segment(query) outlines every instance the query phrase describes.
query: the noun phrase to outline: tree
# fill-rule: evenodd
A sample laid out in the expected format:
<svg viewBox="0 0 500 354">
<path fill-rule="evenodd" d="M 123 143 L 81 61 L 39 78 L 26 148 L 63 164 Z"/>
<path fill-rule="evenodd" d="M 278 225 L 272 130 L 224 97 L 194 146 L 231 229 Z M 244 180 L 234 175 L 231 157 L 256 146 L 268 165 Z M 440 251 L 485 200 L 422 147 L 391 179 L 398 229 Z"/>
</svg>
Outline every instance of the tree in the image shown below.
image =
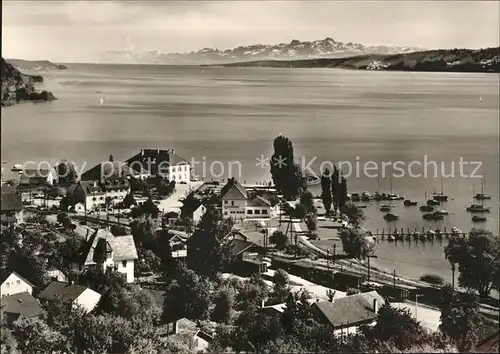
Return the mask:
<svg viewBox="0 0 500 354">
<path fill-rule="evenodd" d="M 360 229 L 342 228 L 340 232 L 340 236 L 342 243 L 344 252 L 350 257 L 353 258 L 364 259 L 369 252 L 370 252 L 370 248 L 365 238 L 364 233 Z"/>
<path fill-rule="evenodd" d="M 263 279 L 260 275 L 252 275 L 249 280 L 245 281 L 242 287 L 237 294 L 236 300 L 237 302 L 237 309 L 241 311 L 245 311 L 252 308 L 255 309 L 260 309 L 262 300 L 269 296 L 269 290 L 266 284 Z"/>
<path fill-rule="evenodd" d="M 36 318 L 23 319 L 15 323 L 14 330 L 14 336 L 22 340 L 18 340 L 18 348 L 22 354 L 33 354 L 61 352 L 67 352 L 67 341 L 66 337 L 57 331 L 53 330 L 44 322 L 40 319 Z"/>
<path fill-rule="evenodd" d="M 305 220 L 306 225 L 311 236 L 314 235 L 317 230 L 317 219 L 315 214 L 310 213 L 306 215 Z"/>
<path fill-rule="evenodd" d="M 134 198 L 132 193 L 128 193 L 124 198 L 122 203 L 125 208 L 129 208 L 133 205 L 137 205 L 137 203 L 135 199 Z"/>
<path fill-rule="evenodd" d="M 296 204 L 295 208 L 293 211 L 292 217 L 300 219 L 303 219 L 307 214 L 307 208 L 303 205 L 299 203 L 300 204 Z"/>
<path fill-rule="evenodd" d="M 331 185 L 332 181 L 331 180 L 330 171 L 327 169 L 325 169 L 321 178 L 321 186 L 322 192 L 321 196 L 323 204 L 324 207 L 327 215 L 330 213 L 332 205 L 332 198 Z"/>
<path fill-rule="evenodd" d="M 64 159 L 57 165 L 56 169 L 57 173 L 57 179 L 59 183 L 66 184 L 70 184 L 75 183 L 78 179 L 78 175 L 76 171 L 76 169 L 73 163 Z"/>
<path fill-rule="evenodd" d="M 214 298 L 214 308 L 212 312 L 212 320 L 219 323 L 230 324 L 232 320 L 234 310 L 233 310 L 235 299 L 234 291 L 230 288 L 224 287 L 217 292 Z"/>
<path fill-rule="evenodd" d="M 281 230 L 277 230 L 273 232 L 273 233 L 269 238 L 269 242 L 275 245 L 280 250 L 284 250 L 286 247 L 288 243 L 288 238 Z"/>
<path fill-rule="evenodd" d="M 392 342 L 398 349 L 406 349 L 416 344 L 422 344 L 425 340 L 425 332 L 418 322 L 413 318 L 408 309 L 400 309 L 392 307 L 388 302 L 379 309 L 377 324 L 371 328 L 365 328 L 365 335 L 369 338 L 384 342 Z"/>
<path fill-rule="evenodd" d="M 478 337 L 478 331 L 483 321 L 481 314 L 479 312 L 479 303 L 475 294 L 471 292 L 463 293 L 457 293 L 448 285 L 442 288 L 441 315 L 441 322 L 439 329 L 445 334 L 457 342 L 460 351 L 469 351 L 476 344 Z"/>
<path fill-rule="evenodd" d="M 209 307 L 211 303 L 211 285 L 205 277 L 198 275 L 193 271 L 184 267 L 180 266 L 174 280 L 170 283 L 166 293 L 166 299 L 163 310 L 163 323 L 169 323 L 183 317 L 193 320 L 204 320 L 209 318 Z"/>
<path fill-rule="evenodd" d="M 355 228 L 359 228 L 359 227 L 366 218 L 364 215 L 364 213 L 363 209 L 359 208 L 355 205 L 352 203 L 348 203 L 343 206 L 342 211 L 347 217 L 349 221 Z"/>
<path fill-rule="evenodd" d="M 342 176 L 341 172 L 334 165 L 334 170 L 332 175 L 331 182 L 332 196 L 335 212 L 339 209 L 343 208 L 347 200 L 347 183 L 346 179 Z"/>
<path fill-rule="evenodd" d="M 305 207 L 307 215 L 308 214 L 316 214 L 317 210 L 314 204 L 314 201 L 313 196 L 311 192 L 307 190 L 305 190 L 302 194 L 300 198 L 300 204 L 301 204 Z"/>
<path fill-rule="evenodd" d="M 488 297 L 494 282 L 494 276 L 499 274 L 500 260 L 500 244 L 499 237 L 495 237 L 492 233 L 483 229 L 471 229 L 468 239 L 456 236 L 451 238 L 449 243 L 444 250 L 446 257 L 451 264 L 458 264 L 459 276 L 459 284 L 467 288 L 477 290 L 482 298 Z"/>
<path fill-rule="evenodd" d="M 277 190 L 284 195 L 285 198 L 290 199 L 294 199 L 301 194 L 302 190 L 305 189 L 306 184 L 300 167 L 294 163 L 294 154 L 292 142 L 287 138 L 280 135 L 274 139 L 274 153 L 271 159 L 271 172 L 274 184 Z"/>
<path fill-rule="evenodd" d="M 290 282 L 288 273 L 281 269 L 278 269 L 275 273 L 273 277 L 273 281 L 274 285 L 273 290 L 271 297 L 274 303 L 282 303 L 287 299 L 290 292 Z"/>
<path fill-rule="evenodd" d="M 144 203 L 141 207 L 141 209 L 144 214 L 152 216 L 154 218 L 158 217 L 159 213 L 159 209 L 158 208 L 154 203 L 151 198 L 150 196 Z"/>
<path fill-rule="evenodd" d="M 112 162 L 114 161 L 114 158 L 112 154 L 110 154 L 109 157 L 109 161 Z"/>
</svg>

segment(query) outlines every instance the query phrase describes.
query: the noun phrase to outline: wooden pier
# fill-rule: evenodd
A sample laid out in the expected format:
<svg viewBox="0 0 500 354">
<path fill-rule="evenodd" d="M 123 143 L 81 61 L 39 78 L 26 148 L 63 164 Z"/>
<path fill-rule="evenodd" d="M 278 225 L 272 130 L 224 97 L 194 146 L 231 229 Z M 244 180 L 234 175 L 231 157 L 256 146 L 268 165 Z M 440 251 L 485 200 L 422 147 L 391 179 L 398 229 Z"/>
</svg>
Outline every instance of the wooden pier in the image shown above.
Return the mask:
<svg viewBox="0 0 500 354">
<path fill-rule="evenodd" d="M 437 230 L 427 229 L 427 230 L 423 227 L 420 229 L 416 228 L 410 229 L 409 227 L 405 228 L 401 227 L 401 228 L 394 227 L 396 228 L 378 229 L 374 232 L 368 231 L 368 234 L 382 240 L 395 241 L 426 241 L 441 240 L 445 238 L 448 239 L 453 236 L 468 238 L 468 233 L 460 232 L 449 230 L 445 226 L 443 230 L 435 229 Z"/>
</svg>

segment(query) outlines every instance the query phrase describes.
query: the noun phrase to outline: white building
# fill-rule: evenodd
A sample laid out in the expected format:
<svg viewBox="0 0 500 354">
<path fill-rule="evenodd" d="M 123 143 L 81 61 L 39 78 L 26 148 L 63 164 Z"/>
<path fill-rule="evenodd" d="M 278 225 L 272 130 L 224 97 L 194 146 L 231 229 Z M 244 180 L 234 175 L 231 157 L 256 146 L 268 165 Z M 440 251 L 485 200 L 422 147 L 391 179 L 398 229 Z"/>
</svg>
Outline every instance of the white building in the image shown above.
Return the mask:
<svg viewBox="0 0 500 354">
<path fill-rule="evenodd" d="M 200 204 L 198 208 L 193 212 L 192 221 L 193 219 L 193 224 L 196 225 L 199 223 L 202 217 L 205 213 L 206 212 L 206 208 L 204 205 Z"/>
<path fill-rule="evenodd" d="M 58 299 L 64 302 L 70 303 L 73 309 L 80 308 L 84 310 L 87 313 L 93 310 L 98 303 L 101 297 L 101 295 L 93 290 L 85 286 L 72 284 L 67 282 L 59 282 L 55 281 L 48 285 L 38 296 L 40 300 L 49 302 Z"/>
<path fill-rule="evenodd" d="M 1 297 L 20 293 L 25 292 L 32 294 L 33 288 L 34 285 L 23 277 L 14 271 L 14 272 L 10 273 L 1 284 L 0 291 Z"/>
<path fill-rule="evenodd" d="M 87 211 L 94 210 L 99 207 L 105 204 L 106 193 L 103 188 L 99 185 L 98 181 L 79 181 L 74 190 L 73 194 L 74 198 L 73 199 L 83 204 Z"/>
<path fill-rule="evenodd" d="M 141 178 L 152 177 L 159 174 L 170 181 L 174 181 L 177 183 L 188 183 L 191 179 L 191 167 L 189 161 L 176 154 L 174 149 L 143 149 L 138 153 L 126 161 L 129 167 L 141 176 Z"/>
<path fill-rule="evenodd" d="M 249 198 L 248 194 L 244 187 L 234 178 L 230 178 L 225 186 L 221 189 L 222 211 L 223 217 L 243 220 L 248 218 L 267 219 L 271 217 L 271 203 L 266 199 L 257 195 Z"/>
<path fill-rule="evenodd" d="M 127 282 L 131 283 L 135 281 L 134 268 L 134 263 L 138 258 L 137 251 L 135 245 L 134 240 L 132 235 L 118 236 L 113 236 L 107 229 L 97 229 L 94 233 L 86 242 L 79 251 L 77 256 L 71 267 L 75 270 L 82 270 L 87 267 L 96 264 L 96 260 L 99 261 L 99 255 L 96 251 L 102 252 L 103 266 L 104 270 L 109 267 L 118 272 L 125 274 Z"/>
</svg>

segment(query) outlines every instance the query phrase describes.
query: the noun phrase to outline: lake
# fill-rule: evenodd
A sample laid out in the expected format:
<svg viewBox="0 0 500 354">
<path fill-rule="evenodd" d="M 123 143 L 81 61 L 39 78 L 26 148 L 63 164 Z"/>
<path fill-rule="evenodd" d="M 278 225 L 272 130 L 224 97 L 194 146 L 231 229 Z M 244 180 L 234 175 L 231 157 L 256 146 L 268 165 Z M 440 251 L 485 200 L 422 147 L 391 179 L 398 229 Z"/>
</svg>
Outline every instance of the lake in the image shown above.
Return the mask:
<svg viewBox="0 0 500 354">
<path fill-rule="evenodd" d="M 487 222 L 476 225 L 498 232 L 499 158 L 499 74 L 469 74 L 351 71 L 324 69 L 225 68 L 219 67 L 69 64 L 69 70 L 45 72 L 43 88 L 52 91 L 60 100 L 38 104 L 26 103 L 2 109 L 2 126 L 1 157 L 7 169 L 16 163 L 45 160 L 53 162 L 64 157 L 88 168 L 112 154 L 116 160 L 124 160 L 144 148 L 175 148 L 177 153 L 187 159 L 194 158 L 201 163 L 194 167 L 194 173 L 208 178 L 239 174 L 237 160 L 241 165 L 241 181 L 251 182 L 270 181 L 269 167 L 259 168 L 257 158 L 271 156 L 272 141 L 280 133 L 293 140 L 296 159 L 305 158 L 305 166 L 313 159 L 312 168 L 318 174 L 321 162 L 350 161 L 354 167 L 357 161 L 362 170 L 348 177 L 349 192 L 371 191 L 394 192 L 423 203 L 425 193 L 441 192 L 441 178 L 435 177 L 433 167 L 429 165 L 427 177 L 397 176 L 389 177 L 396 169 L 386 169 L 386 178 L 377 178 L 372 169 L 369 175 L 363 174 L 362 167 L 369 161 L 379 164 L 399 161 L 406 166 L 413 161 L 413 174 L 424 173 L 423 162 L 435 161 L 439 170 L 444 166 L 443 190 L 451 200 L 442 207 L 451 213 L 440 223 L 424 221 L 418 208 L 406 208 L 396 201 L 395 213 L 401 217 L 397 223 L 386 223 L 376 204 L 367 207 L 365 227 L 372 230 L 391 227 L 430 228 L 456 226 L 465 231 L 472 227 L 471 215 L 465 211 L 465 206 L 472 202 L 472 194 L 481 192 L 481 178 L 469 178 L 474 169 L 473 163 L 465 166 L 461 177 L 458 162 L 482 163 L 477 174 L 485 176 L 485 193 L 493 197 L 484 203 L 491 207 Z M 442 248 L 426 245 L 412 251 L 401 252 L 402 245 L 388 244 L 383 259 L 397 253 L 406 262 L 425 266 L 442 257 Z M 387 268 L 397 264 L 396 256 L 390 259 Z M 451 176 L 451 162 L 455 162 L 455 173 Z M 438 269 L 446 266 L 439 262 L 434 266 Z"/>
</svg>

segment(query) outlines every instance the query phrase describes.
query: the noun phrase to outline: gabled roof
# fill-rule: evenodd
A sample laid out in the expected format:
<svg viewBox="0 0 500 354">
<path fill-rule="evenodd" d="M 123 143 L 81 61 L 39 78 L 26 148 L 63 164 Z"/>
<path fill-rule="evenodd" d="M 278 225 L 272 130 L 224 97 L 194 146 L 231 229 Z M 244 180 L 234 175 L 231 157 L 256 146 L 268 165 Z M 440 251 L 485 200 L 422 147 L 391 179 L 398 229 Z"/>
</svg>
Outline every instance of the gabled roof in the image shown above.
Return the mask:
<svg viewBox="0 0 500 354">
<path fill-rule="evenodd" d="M 242 185 L 235 179 L 234 178 L 230 178 L 225 186 L 222 188 L 221 193 L 221 199 L 224 200 L 247 200 L 248 196 L 246 191 Z"/>
<path fill-rule="evenodd" d="M 138 258 L 137 251 L 135 245 L 134 240 L 132 235 L 118 236 L 113 236 L 111 232 L 105 229 L 97 229 L 80 249 L 78 253 L 79 254 L 76 261 L 80 264 L 85 265 L 91 265 L 95 264 L 93 259 L 95 250 L 98 246 L 98 242 L 106 242 L 106 249 L 112 252 L 113 261 L 134 260 Z"/>
<path fill-rule="evenodd" d="M 19 211 L 23 209 L 21 197 L 16 191 L 15 188 L 11 188 L 2 186 L 1 191 L 1 195 L 0 210 L 3 211 Z"/>
<path fill-rule="evenodd" d="M 328 322 L 335 328 L 352 325 L 376 319 L 378 314 L 373 311 L 373 300 L 376 299 L 379 305 L 377 306 L 382 306 L 386 301 L 375 291 L 370 292 L 362 293 L 337 299 L 332 303 L 327 301 L 319 302 L 315 302 L 312 306 L 316 306 Z"/>
<path fill-rule="evenodd" d="M 19 293 L 2 297 L 1 301 L 4 312 L 7 313 L 18 314 L 26 318 L 35 317 L 41 315 L 43 311 L 37 300 L 33 296 L 27 292 Z"/>
<path fill-rule="evenodd" d="M 137 176 L 138 174 L 135 170 L 131 169 L 128 165 L 120 161 L 105 161 L 100 163 L 83 173 L 81 177 L 81 181 L 90 181 L 99 180 L 97 181 L 111 180 L 128 176 Z"/>
<path fill-rule="evenodd" d="M 73 302 L 75 300 L 88 288 L 85 286 L 72 284 L 65 282 L 59 282 L 55 281 L 48 285 L 38 296 L 39 299 L 48 300 L 54 300 L 59 297 L 62 301 L 69 301 Z"/>
<path fill-rule="evenodd" d="M 6 273 L 6 276 L 2 277 L 1 282 L 2 285 L 3 283 L 7 278 L 13 274 L 15 275 L 29 285 L 33 287 L 35 286 L 29 281 L 25 278 L 15 271 L 14 271 L 10 273 Z"/>
<path fill-rule="evenodd" d="M 92 195 L 96 195 L 105 194 L 105 192 L 96 180 L 95 184 L 94 181 L 79 181 L 78 183 L 81 187 L 84 193 L 87 195 L 91 194 Z"/>
<path fill-rule="evenodd" d="M 254 243 L 251 242 L 238 239 L 233 239 L 227 243 L 224 247 L 226 251 L 227 252 L 231 255 L 233 256 L 237 256 L 243 253 L 244 252 L 249 251 L 252 249 L 259 251 L 263 250 L 263 247 Z"/>
<path fill-rule="evenodd" d="M 142 149 L 139 153 L 125 161 L 131 168 L 137 172 L 146 173 L 153 175 L 160 173 L 167 173 L 162 169 L 170 166 L 185 165 L 189 165 L 190 162 L 176 154 L 174 149 Z M 161 170 L 158 172 L 158 166 L 161 165 Z"/>
<path fill-rule="evenodd" d="M 254 207 L 271 207 L 271 202 L 266 199 L 258 195 L 254 197 L 247 202 L 247 206 Z"/>
</svg>

